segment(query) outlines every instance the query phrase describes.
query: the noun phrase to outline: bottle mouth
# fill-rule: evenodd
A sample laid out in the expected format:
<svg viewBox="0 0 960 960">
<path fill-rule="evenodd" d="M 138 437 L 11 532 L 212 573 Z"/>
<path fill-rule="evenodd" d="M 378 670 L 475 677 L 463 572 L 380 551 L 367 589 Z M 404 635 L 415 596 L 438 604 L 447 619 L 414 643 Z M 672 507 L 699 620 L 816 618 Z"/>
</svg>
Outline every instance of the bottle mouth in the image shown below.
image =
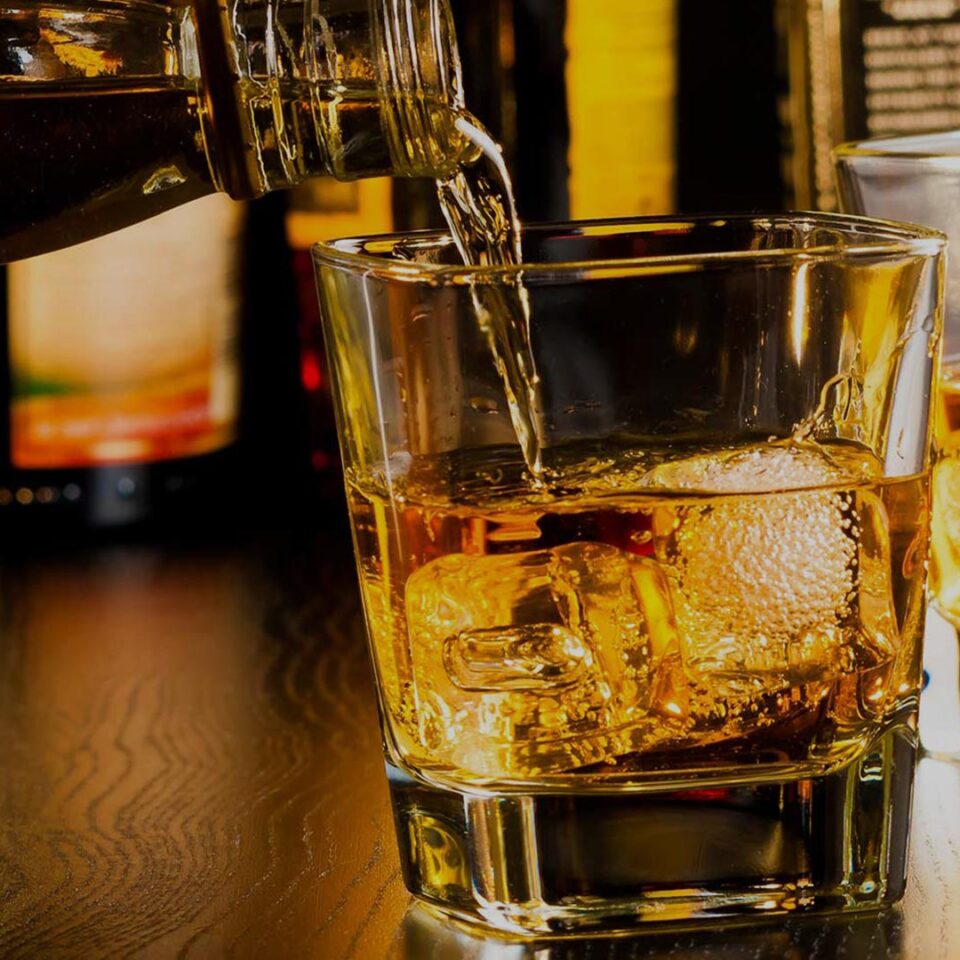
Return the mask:
<svg viewBox="0 0 960 960">
<path fill-rule="evenodd" d="M 465 147 L 455 125 L 456 117 L 465 110 L 461 67 L 452 12 L 447 0 L 375 0 L 374 28 L 377 51 L 377 79 L 384 133 L 388 143 L 395 172 L 403 176 L 443 176 L 453 171 Z"/>
</svg>

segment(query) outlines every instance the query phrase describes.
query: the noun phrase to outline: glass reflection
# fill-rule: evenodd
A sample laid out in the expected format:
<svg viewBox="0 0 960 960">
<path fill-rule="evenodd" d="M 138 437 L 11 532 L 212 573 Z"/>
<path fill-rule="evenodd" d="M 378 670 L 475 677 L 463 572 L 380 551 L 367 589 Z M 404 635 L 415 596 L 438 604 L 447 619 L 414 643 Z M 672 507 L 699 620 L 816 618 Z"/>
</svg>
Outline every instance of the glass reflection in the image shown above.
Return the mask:
<svg viewBox="0 0 960 960">
<path fill-rule="evenodd" d="M 415 904 L 407 911 L 390 960 L 585 960 L 727 960 L 831 960 L 845 957 L 863 960 L 897 960 L 902 957 L 902 917 L 899 908 L 857 916 L 800 918 L 750 926 L 739 923 L 689 930 L 658 931 L 619 939 L 604 938 L 557 941 L 512 942 L 495 938 L 479 930 L 458 925 Z"/>
</svg>

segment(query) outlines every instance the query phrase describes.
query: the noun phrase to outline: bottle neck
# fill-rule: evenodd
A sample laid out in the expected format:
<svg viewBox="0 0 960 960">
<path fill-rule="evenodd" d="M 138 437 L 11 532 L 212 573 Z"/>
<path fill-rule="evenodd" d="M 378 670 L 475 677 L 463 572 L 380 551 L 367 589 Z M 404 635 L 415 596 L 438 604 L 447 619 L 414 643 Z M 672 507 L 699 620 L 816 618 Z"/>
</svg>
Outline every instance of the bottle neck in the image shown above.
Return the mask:
<svg viewBox="0 0 960 960">
<path fill-rule="evenodd" d="M 207 115 L 206 135 L 221 189 L 240 199 L 291 186 L 311 176 L 326 175 L 345 180 L 374 176 L 436 176 L 450 172 L 464 147 L 453 122 L 463 107 L 459 59 L 447 0 L 233 0 L 217 3 L 194 0 Z"/>
<path fill-rule="evenodd" d="M 462 136 L 456 131 L 455 120 L 464 110 L 461 68 L 452 14 L 447 0 L 373 0 L 379 14 L 375 19 L 375 54 L 377 58 L 378 98 L 381 105 L 383 128 L 392 159 L 394 175 L 402 176 L 437 176 L 451 171 L 465 147 Z"/>
</svg>

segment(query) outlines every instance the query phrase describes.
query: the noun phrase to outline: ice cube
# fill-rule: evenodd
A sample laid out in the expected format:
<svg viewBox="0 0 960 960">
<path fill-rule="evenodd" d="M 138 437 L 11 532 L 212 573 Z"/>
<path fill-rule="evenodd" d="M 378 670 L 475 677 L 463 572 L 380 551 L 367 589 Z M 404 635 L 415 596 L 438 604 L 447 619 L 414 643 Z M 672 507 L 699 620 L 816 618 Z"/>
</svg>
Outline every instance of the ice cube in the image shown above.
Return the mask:
<svg viewBox="0 0 960 960">
<path fill-rule="evenodd" d="M 659 556 L 669 566 L 685 662 L 718 698 L 769 693 L 795 684 L 825 679 L 843 670 L 850 654 L 842 626 L 851 609 L 857 553 L 850 492 L 798 489 L 835 483 L 844 475 L 823 454 L 802 448 L 769 445 L 718 456 L 700 456 L 667 464 L 652 472 L 650 481 L 656 486 L 743 495 L 663 506 L 655 518 Z"/>
<path fill-rule="evenodd" d="M 406 609 L 422 744 L 433 758 L 478 776 L 536 776 L 610 760 L 623 745 L 623 731 L 644 722 L 661 726 L 683 708 L 661 697 L 660 666 L 679 655 L 667 581 L 654 562 L 601 543 L 583 542 L 532 552 L 495 555 L 449 555 L 432 561 L 410 576 L 406 588 Z"/>
<path fill-rule="evenodd" d="M 812 446 L 772 443 L 753 445 L 742 449 L 701 455 L 669 461 L 649 471 L 645 478 L 646 485 L 664 489 L 730 493 L 753 493 L 802 489 L 830 484 L 849 476 L 826 453 Z"/>
</svg>

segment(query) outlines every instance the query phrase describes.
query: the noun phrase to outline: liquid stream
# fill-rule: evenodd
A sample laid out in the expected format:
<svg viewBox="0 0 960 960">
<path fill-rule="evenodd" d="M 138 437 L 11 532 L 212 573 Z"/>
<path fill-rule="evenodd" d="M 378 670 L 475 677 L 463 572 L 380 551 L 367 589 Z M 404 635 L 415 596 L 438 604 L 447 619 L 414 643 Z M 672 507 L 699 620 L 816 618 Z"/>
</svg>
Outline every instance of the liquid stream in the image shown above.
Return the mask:
<svg viewBox="0 0 960 960">
<path fill-rule="evenodd" d="M 436 181 L 440 205 L 464 264 L 479 267 L 518 266 L 522 263 L 521 230 L 510 177 L 498 145 L 475 118 L 463 114 L 456 122 L 457 129 L 479 154 L 475 162 L 461 164 L 452 177 Z M 478 321 L 485 335 L 495 364 L 503 384 L 512 422 L 533 483 L 538 485 L 542 479 L 542 421 L 540 413 L 539 383 L 531 342 L 530 300 L 519 273 L 504 272 L 498 275 L 496 283 L 476 282 L 470 288 Z"/>
</svg>

